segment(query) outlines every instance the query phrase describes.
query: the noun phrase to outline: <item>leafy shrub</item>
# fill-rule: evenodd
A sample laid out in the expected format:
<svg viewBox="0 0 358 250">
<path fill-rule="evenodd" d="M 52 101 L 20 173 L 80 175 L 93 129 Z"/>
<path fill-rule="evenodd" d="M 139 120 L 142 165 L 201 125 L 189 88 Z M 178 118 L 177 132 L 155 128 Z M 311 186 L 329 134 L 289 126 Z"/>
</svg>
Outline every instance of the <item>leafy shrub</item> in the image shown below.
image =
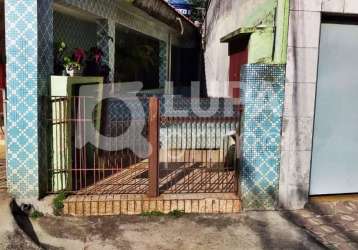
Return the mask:
<svg viewBox="0 0 358 250">
<path fill-rule="evenodd" d="M 54 198 L 53 203 L 53 210 L 55 215 L 58 216 L 62 215 L 64 206 L 64 201 L 66 198 L 66 194 L 63 192 L 61 192 Z"/>
<path fill-rule="evenodd" d="M 164 216 L 165 214 L 159 211 L 147 211 L 149 212 L 145 212 L 141 213 L 141 216 L 146 217 L 155 217 Z"/>
<path fill-rule="evenodd" d="M 174 210 L 170 212 L 169 211 L 168 215 L 175 218 L 179 218 L 183 216 L 185 213 L 183 210 Z"/>
<path fill-rule="evenodd" d="M 44 216 L 44 214 L 42 212 L 35 210 L 30 214 L 30 218 L 35 219 L 37 219 Z"/>
</svg>

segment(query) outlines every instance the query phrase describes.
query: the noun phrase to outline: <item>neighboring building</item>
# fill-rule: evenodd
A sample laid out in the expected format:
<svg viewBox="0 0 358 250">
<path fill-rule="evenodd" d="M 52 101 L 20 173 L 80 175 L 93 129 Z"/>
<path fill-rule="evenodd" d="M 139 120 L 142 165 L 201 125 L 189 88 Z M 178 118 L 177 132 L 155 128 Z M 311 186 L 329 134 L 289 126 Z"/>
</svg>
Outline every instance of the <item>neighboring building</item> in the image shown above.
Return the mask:
<svg viewBox="0 0 358 250">
<path fill-rule="evenodd" d="M 208 95 L 212 97 L 231 97 L 242 103 L 242 114 L 240 152 L 240 169 L 239 173 L 240 185 L 240 196 L 242 200 L 244 209 L 271 209 L 280 207 L 280 175 L 281 153 L 281 134 L 284 98 L 286 52 L 287 47 L 288 13 L 289 0 L 246 0 L 242 1 L 230 0 L 226 1 L 212 0 L 209 5 L 205 22 L 203 27 L 204 31 L 203 39 L 205 58 L 205 69 Z"/>
<path fill-rule="evenodd" d="M 358 152 L 355 108 L 357 97 L 357 76 L 355 62 L 358 55 L 356 51 L 358 6 L 355 0 L 286 0 L 255 0 L 229 1 L 212 0 L 208 10 L 205 26 L 204 45 L 208 96 L 231 96 L 237 98 L 241 95 L 244 107 L 242 157 L 241 177 L 244 192 L 242 198 L 246 204 L 262 208 L 269 204 L 276 208 L 301 209 L 307 204 L 310 196 L 321 195 L 351 194 L 358 192 L 357 180 L 358 174 L 356 165 Z M 240 81 L 242 94 L 231 90 L 239 85 L 227 81 Z M 265 82 L 271 79 L 281 79 L 274 82 L 269 93 Z M 267 137 L 275 138 L 276 142 L 268 148 Z M 259 95 L 263 94 L 268 98 L 256 104 Z M 264 155 L 274 149 L 272 158 Z M 256 189 L 254 193 L 247 190 Z M 256 146 L 249 143 L 254 141 Z M 276 124 L 273 128 L 270 124 Z"/>
<path fill-rule="evenodd" d="M 186 0 L 166 0 L 168 3 L 174 7 L 175 7 L 176 10 L 182 14 L 188 17 L 192 14 L 192 5 Z"/>
<path fill-rule="evenodd" d="M 205 67 L 208 96 L 230 96 L 230 90 L 229 81 L 240 81 L 240 76 L 239 72 L 241 64 L 252 63 L 286 63 L 285 55 L 286 47 L 285 28 L 287 28 L 287 19 L 284 18 L 285 12 L 284 8 L 287 0 L 230 0 L 224 1 L 216 0 L 212 0 L 207 11 L 206 20 L 203 27 L 204 31 Z M 233 57 L 227 56 L 229 52 Z"/>
</svg>

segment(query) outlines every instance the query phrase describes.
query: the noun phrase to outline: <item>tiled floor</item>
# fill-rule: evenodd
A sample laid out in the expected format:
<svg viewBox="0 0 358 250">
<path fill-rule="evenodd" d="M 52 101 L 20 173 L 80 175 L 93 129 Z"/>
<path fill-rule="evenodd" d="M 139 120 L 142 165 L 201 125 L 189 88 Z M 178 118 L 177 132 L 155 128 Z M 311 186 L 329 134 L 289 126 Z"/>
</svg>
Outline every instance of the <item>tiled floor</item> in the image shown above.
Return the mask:
<svg viewBox="0 0 358 250">
<path fill-rule="evenodd" d="M 233 170 L 225 168 L 223 164 L 212 164 L 209 166 L 197 163 L 191 163 L 177 162 L 179 163 L 160 164 L 159 173 L 159 189 L 161 194 L 182 193 L 235 193 L 235 173 Z M 87 183 L 88 187 L 76 192 L 81 195 L 88 194 L 146 194 L 148 191 L 148 162 L 143 162 L 134 165 L 111 176 L 99 181 L 94 184 L 88 185 L 88 183 L 82 182 L 82 185 Z"/>
<path fill-rule="evenodd" d="M 358 200 L 354 199 L 350 201 L 346 200 L 320 202 L 309 205 L 307 209 L 293 212 L 287 212 L 286 214 L 292 218 L 294 222 L 308 230 L 313 236 L 330 249 L 337 249 L 341 250 L 348 249 L 358 249 Z"/>
<path fill-rule="evenodd" d="M 181 210 L 187 213 L 236 213 L 240 212 L 240 199 L 235 193 L 235 171 L 221 163 L 212 163 L 208 164 L 188 162 L 181 162 L 161 163 L 159 167 L 159 190 L 161 195 L 156 198 L 147 198 L 149 182 L 148 161 L 143 161 L 111 175 L 103 179 L 97 177 L 91 179 L 96 183 L 88 185 L 88 181 L 80 183 L 88 186 L 79 190 L 76 194 L 66 199 L 64 213 L 68 215 L 107 215 L 130 214 L 139 214 L 150 211 L 157 211 L 165 213 L 176 210 Z M 76 178 L 75 184 L 79 184 Z"/>
</svg>

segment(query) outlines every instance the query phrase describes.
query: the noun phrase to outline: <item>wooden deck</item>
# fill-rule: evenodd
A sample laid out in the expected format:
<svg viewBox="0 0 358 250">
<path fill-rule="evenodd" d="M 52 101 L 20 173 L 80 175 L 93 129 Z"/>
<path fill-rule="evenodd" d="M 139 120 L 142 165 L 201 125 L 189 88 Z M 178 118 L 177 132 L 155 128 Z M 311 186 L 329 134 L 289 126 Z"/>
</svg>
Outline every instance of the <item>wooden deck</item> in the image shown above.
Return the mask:
<svg viewBox="0 0 358 250">
<path fill-rule="evenodd" d="M 224 168 L 224 164 L 214 163 L 209 165 L 200 163 L 176 162 L 178 163 L 161 163 L 159 171 L 159 190 L 161 194 L 210 193 L 235 193 L 235 171 Z M 148 194 L 148 163 L 144 161 L 119 172 L 98 182 L 78 191 L 77 194 L 83 195 L 92 194 Z"/>
</svg>

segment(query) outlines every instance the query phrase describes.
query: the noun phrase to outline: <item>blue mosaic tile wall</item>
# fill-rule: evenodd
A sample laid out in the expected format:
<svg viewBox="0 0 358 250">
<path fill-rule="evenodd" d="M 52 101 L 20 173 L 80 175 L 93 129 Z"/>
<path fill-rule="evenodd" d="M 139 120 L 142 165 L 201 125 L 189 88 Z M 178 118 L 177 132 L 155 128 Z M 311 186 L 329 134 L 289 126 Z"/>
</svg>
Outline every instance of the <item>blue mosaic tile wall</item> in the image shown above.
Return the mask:
<svg viewBox="0 0 358 250">
<path fill-rule="evenodd" d="M 39 170 L 38 174 L 39 178 L 39 196 L 43 196 L 47 193 L 48 167 L 51 163 L 51 142 L 48 130 L 49 126 L 47 118 L 49 113 L 49 107 L 43 104 L 44 98 L 50 95 L 50 77 L 53 73 L 53 6 L 53 0 L 44 0 L 42 1 L 38 1 L 38 12 L 37 10 L 38 29 L 42 31 L 38 33 L 38 89 L 39 87 L 38 96 L 38 114 L 40 114 L 38 118 L 38 126 L 39 140 L 38 144 L 39 156 L 39 164 L 38 166 Z"/>
<path fill-rule="evenodd" d="M 39 155 L 43 155 L 43 148 L 39 146 L 44 126 L 39 115 L 42 111 L 39 104 L 40 96 L 48 94 L 48 77 L 51 73 L 52 65 L 52 0 L 5 0 L 5 7 L 6 44 L 7 62 L 7 79 L 8 101 L 7 130 L 7 175 L 9 192 L 16 197 L 38 197 L 40 193 L 39 185 L 41 176 L 39 173 L 43 171 L 42 167 L 48 159 L 39 159 Z"/>
<path fill-rule="evenodd" d="M 244 208 L 249 210 L 252 209 L 271 209 L 276 207 L 278 195 L 280 156 L 281 132 L 284 96 L 285 70 L 285 65 L 259 65 L 254 64 L 243 66 L 241 70 L 242 101 L 244 105 L 244 110 L 241 131 L 242 136 L 241 141 L 240 180 L 240 189 Z"/>
<path fill-rule="evenodd" d="M 167 78 L 167 67 L 168 63 L 167 50 L 167 45 L 165 42 L 161 41 L 159 41 L 159 86 L 161 87 L 165 87 L 165 84 L 168 79 Z"/>
</svg>

